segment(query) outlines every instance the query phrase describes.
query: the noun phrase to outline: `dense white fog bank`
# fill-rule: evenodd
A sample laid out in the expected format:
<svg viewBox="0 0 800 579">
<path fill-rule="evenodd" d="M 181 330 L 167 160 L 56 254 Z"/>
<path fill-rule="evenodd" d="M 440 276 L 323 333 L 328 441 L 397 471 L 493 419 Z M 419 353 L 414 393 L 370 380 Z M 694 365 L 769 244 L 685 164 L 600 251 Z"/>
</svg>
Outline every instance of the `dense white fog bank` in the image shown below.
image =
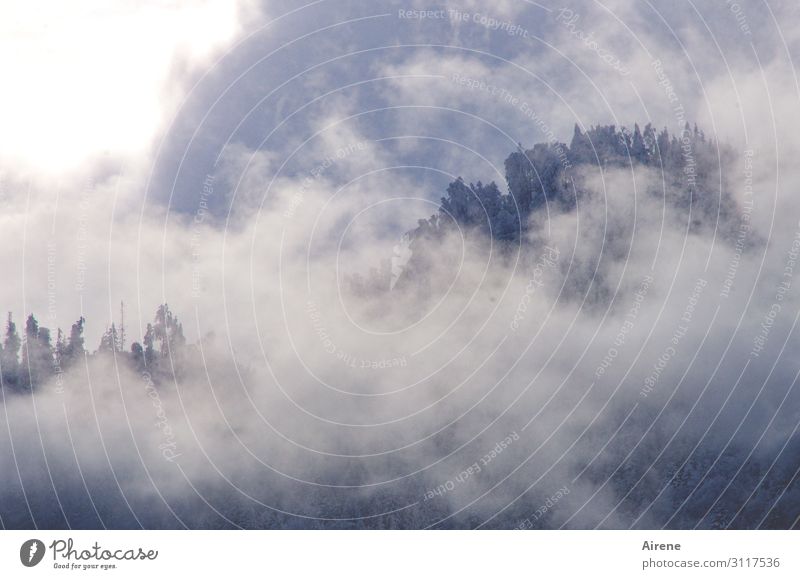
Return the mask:
<svg viewBox="0 0 800 579">
<path fill-rule="evenodd" d="M 383 526 L 692 527 L 791 526 L 797 417 L 794 264 L 798 250 L 794 235 L 771 236 L 753 226 L 743 243 L 735 228 L 688 220 L 693 206 L 667 205 L 656 174 L 648 169 L 608 169 L 596 184 L 589 165 L 582 170 L 576 208 L 533 212 L 526 239 L 511 243 L 452 226 L 429 239 L 385 239 L 363 217 L 360 195 L 331 207 L 325 188 L 304 191 L 303 204 L 289 219 L 292 189 L 279 192 L 284 200 L 227 230 L 202 225 L 201 251 L 192 250 L 198 222 L 176 217 L 165 227 L 158 216 L 118 220 L 104 248 L 111 264 L 136 263 L 138 267 L 110 269 L 118 287 L 138 287 L 151 304 L 169 294 L 183 334 L 193 336 L 186 345 L 156 321 L 152 360 L 116 349 L 83 356 L 32 389 L 4 387 L 3 469 L 4 523 L 10 526 Z M 397 269 L 395 286 L 374 271 L 370 283 L 353 284 L 353 276 L 382 261 Z M 162 256 L 116 257 L 132 251 L 127 239 L 158 240 Z M 126 321 L 129 342 L 141 339 L 137 327 L 151 321 L 134 306 Z M 727 219 L 734 225 L 753 222 L 740 204 Z M 304 215 L 325 216 L 318 224 Z"/>
<path fill-rule="evenodd" d="M 630 2 L 553 7 L 511 0 L 488 7 L 467 0 L 423 19 L 420 2 L 321 2 L 309 7 L 249 2 L 190 13 L 213 33 L 203 42 L 178 35 L 158 75 L 134 76 L 151 100 L 128 98 L 103 113 L 113 119 L 129 112 L 135 135 L 112 125 L 122 144 L 109 138 L 101 114 L 68 156 L 70 124 L 54 124 L 50 148 L 24 147 L 0 161 L 0 305 L 10 312 L 0 339 L 0 526 L 20 528 L 794 528 L 799 521 L 798 260 L 800 249 L 798 142 L 791 120 L 799 93 L 794 73 L 795 33 L 778 24 L 789 9 L 767 5 L 740 18 L 724 3 L 691 4 L 684 11 Z M 92 100 L 73 110 L 92 118 Z"/>
</svg>

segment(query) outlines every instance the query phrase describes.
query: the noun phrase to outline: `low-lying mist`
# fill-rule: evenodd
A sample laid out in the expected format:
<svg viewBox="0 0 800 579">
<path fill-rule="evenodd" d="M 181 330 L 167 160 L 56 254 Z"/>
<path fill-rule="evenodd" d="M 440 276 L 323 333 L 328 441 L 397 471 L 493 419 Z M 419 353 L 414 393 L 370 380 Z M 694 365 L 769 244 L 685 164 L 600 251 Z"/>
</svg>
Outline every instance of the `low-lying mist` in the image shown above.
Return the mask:
<svg viewBox="0 0 800 579">
<path fill-rule="evenodd" d="M 125 299 L 127 341 L 141 343 L 156 306 L 167 301 L 180 319 L 188 344 L 165 342 L 146 364 L 125 348 L 87 354 L 30 390 L 3 387 L 0 441 L 0 522 L 7 528 L 231 528 L 596 528 L 787 528 L 797 524 L 798 420 L 797 299 L 793 281 L 799 230 L 765 231 L 763 212 L 728 183 L 740 181 L 745 154 L 730 157 L 714 187 L 687 188 L 681 177 L 652 163 L 579 163 L 559 173 L 559 186 L 534 186 L 525 209 L 501 213 L 519 194 L 465 188 L 497 205 L 472 221 L 460 213 L 454 195 L 444 204 L 398 198 L 387 208 L 369 179 L 351 184 L 343 196 L 323 173 L 308 181 L 276 181 L 264 203 L 256 193 L 261 181 L 244 182 L 235 212 L 226 222 L 199 209 L 194 215 L 173 215 L 151 210 L 119 212 L 114 203 L 136 205 L 123 195 L 59 208 L 58 231 L 28 244 L 53 264 L 26 279 L 34 303 L 48 304 L 51 279 L 54 305 L 38 321 L 52 331 L 76 305 L 87 320 L 87 351 L 112 321 L 119 327 L 118 302 Z M 47 204 L 25 206 L 28 232 L 52 219 Z M 86 228 L 80 251 L 73 251 L 74 232 Z M 208 179 L 208 196 L 220 182 Z"/>
</svg>

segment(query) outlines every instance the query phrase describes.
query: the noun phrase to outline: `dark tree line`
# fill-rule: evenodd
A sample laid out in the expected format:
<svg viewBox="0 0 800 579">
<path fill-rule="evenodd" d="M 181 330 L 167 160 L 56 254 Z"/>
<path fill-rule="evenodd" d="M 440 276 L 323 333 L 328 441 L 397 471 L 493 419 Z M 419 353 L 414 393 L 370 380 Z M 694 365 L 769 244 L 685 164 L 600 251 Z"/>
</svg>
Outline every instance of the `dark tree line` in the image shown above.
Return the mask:
<svg viewBox="0 0 800 579">
<path fill-rule="evenodd" d="M 536 144 L 532 149 L 524 150 L 521 146 L 504 161 L 508 195 L 501 193 L 496 183 L 467 184 L 460 178 L 450 184 L 437 214 L 421 222 L 413 233 L 415 237 L 426 237 L 439 230 L 458 226 L 463 229 L 482 231 L 501 241 L 517 241 L 527 228 L 529 215 L 546 204 L 557 210 L 573 210 L 580 191 L 574 191 L 572 177 L 577 167 L 596 167 L 604 169 L 644 165 L 660 169 L 667 185 L 682 189 L 683 195 L 674 202 L 686 204 L 695 195 L 710 195 L 718 184 L 720 168 L 730 162 L 733 153 L 728 148 L 719 146 L 714 140 L 708 140 L 703 132 L 687 123 L 680 135 L 671 135 L 665 127 L 659 133 L 648 123 L 642 131 L 637 123 L 632 130 L 611 125 L 594 127 L 583 133 L 576 123 L 570 145 L 554 142 Z"/>
<path fill-rule="evenodd" d="M 620 168 L 649 167 L 660 173 L 664 188 L 655 194 L 664 195 L 668 205 L 685 215 L 692 215 L 691 231 L 709 225 L 722 232 L 723 239 L 731 233 L 725 228 L 732 223 L 737 211 L 733 198 L 726 189 L 725 179 L 726 169 L 734 158 L 732 150 L 706 137 L 703 131 L 686 123 L 680 134 L 670 134 L 665 127 L 659 132 L 649 123 L 642 130 L 637 123 L 632 129 L 610 125 L 593 127 L 584 132 L 576 123 L 570 144 L 555 142 L 538 143 L 526 151 L 521 145 L 505 159 L 505 176 L 508 193 L 503 193 L 495 182 L 468 184 L 460 177 L 449 184 L 438 211 L 427 219 L 419 219 L 417 227 L 408 233 L 413 254 L 403 271 L 398 287 L 408 287 L 409 282 L 418 285 L 431 265 L 441 260 L 437 242 L 446 233 L 457 230 L 466 234 L 477 233 L 498 241 L 499 249 L 526 242 L 531 215 L 547 206 L 549 211 L 572 211 L 585 191 L 581 187 L 580 176 L 588 172 Z M 380 293 L 389 287 L 392 274 L 390 261 L 386 260 L 377 268 L 372 268 L 366 277 L 358 275 L 352 277 L 351 286 L 357 293 L 365 295 Z"/>
<path fill-rule="evenodd" d="M 58 328 L 54 342 L 50 329 L 40 325 L 33 313 L 27 317 L 21 336 L 10 312 L 8 315 L 3 339 L 0 345 L 0 385 L 7 392 L 32 392 L 56 375 L 63 373 L 90 357 L 109 355 L 114 355 L 138 369 L 157 373 L 166 370 L 168 359 L 181 358 L 186 343 L 182 325 L 166 303 L 158 307 L 153 323 L 148 323 L 142 342 L 132 342 L 129 350 L 125 351 L 125 330 L 123 325 L 118 329 L 113 322 L 102 336 L 98 348 L 92 353 L 85 348 L 84 332 L 86 320 L 82 317 L 72 325 L 68 337 Z"/>
</svg>

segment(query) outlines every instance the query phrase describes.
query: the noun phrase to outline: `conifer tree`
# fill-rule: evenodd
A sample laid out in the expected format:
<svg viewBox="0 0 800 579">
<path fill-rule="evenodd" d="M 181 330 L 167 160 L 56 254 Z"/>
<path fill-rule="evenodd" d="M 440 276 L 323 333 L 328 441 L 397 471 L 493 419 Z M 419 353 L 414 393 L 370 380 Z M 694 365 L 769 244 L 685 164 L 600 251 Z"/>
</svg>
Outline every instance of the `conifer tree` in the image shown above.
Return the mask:
<svg viewBox="0 0 800 579">
<path fill-rule="evenodd" d="M 2 372 L 2 380 L 5 387 L 13 389 L 17 387 L 19 382 L 19 352 L 21 344 L 21 340 L 17 332 L 16 325 L 13 321 L 12 313 L 10 311 L 7 318 L 6 329 L 0 361 L 0 369 Z"/>
<path fill-rule="evenodd" d="M 85 353 L 83 331 L 84 333 L 85 318 L 81 317 L 74 323 L 71 328 L 69 337 L 65 347 L 65 353 L 63 363 L 66 367 L 74 363 L 79 359 L 83 357 Z"/>
<path fill-rule="evenodd" d="M 21 385 L 25 390 L 31 391 L 42 383 L 48 375 L 52 374 L 54 370 L 53 361 L 53 351 L 50 330 L 44 327 L 40 327 L 34 315 L 30 314 L 26 320 L 25 333 L 25 338 L 22 350 Z"/>
<path fill-rule="evenodd" d="M 630 154 L 632 159 L 641 162 L 645 162 L 647 159 L 647 152 L 644 140 L 638 124 L 635 124 L 632 139 Z"/>
</svg>

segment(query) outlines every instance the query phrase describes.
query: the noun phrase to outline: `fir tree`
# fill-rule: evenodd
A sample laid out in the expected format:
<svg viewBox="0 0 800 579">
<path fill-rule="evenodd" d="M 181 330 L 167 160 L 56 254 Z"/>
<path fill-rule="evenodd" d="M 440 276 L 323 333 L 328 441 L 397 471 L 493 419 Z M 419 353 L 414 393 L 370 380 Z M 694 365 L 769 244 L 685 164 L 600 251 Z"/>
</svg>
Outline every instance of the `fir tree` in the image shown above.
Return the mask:
<svg viewBox="0 0 800 579">
<path fill-rule="evenodd" d="M 634 124 L 634 131 L 631 146 L 630 155 L 632 159 L 641 162 L 645 162 L 647 159 L 647 152 L 642 134 L 641 133 L 638 124 Z"/>
<path fill-rule="evenodd" d="M 16 325 L 13 321 L 12 314 L 10 311 L 7 318 L 6 331 L 0 361 L 0 370 L 2 373 L 2 382 L 5 387 L 15 389 L 19 383 L 19 352 L 21 344 L 21 340 L 17 332 Z"/>
<path fill-rule="evenodd" d="M 85 318 L 81 317 L 71 326 L 70 334 L 66 345 L 62 364 L 67 367 L 74 363 L 79 359 L 83 357 L 85 353 L 83 331 L 84 333 Z"/>
<path fill-rule="evenodd" d="M 47 376 L 53 373 L 54 369 L 53 362 L 53 352 L 49 328 L 40 327 L 34 315 L 30 314 L 26 320 L 25 333 L 25 339 L 22 350 L 22 363 L 20 383 L 23 389 L 30 391 L 41 385 Z"/>
<path fill-rule="evenodd" d="M 112 321 L 111 326 L 106 331 L 101 338 L 100 344 L 98 348 L 98 352 L 103 353 L 113 353 L 118 352 L 119 338 L 115 325 Z"/>
</svg>

